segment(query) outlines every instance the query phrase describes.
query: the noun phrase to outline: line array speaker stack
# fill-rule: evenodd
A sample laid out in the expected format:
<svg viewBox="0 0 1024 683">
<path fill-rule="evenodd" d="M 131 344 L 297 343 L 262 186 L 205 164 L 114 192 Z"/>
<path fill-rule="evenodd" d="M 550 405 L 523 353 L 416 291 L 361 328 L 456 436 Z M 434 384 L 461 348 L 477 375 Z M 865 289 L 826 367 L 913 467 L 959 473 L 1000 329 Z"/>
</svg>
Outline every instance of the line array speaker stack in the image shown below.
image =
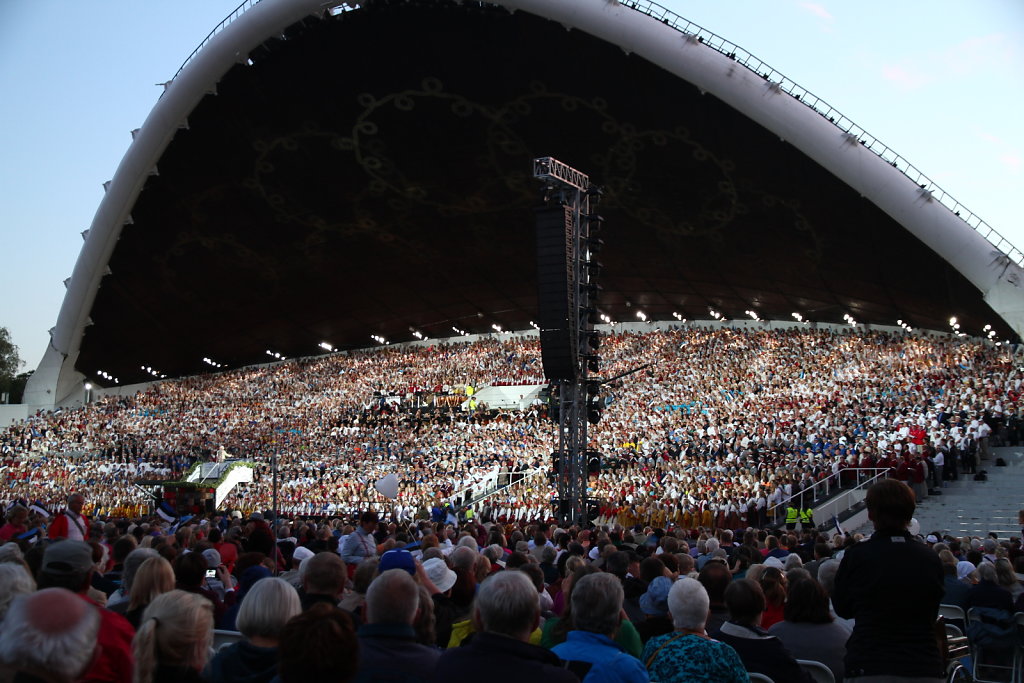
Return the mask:
<svg viewBox="0 0 1024 683">
<path fill-rule="evenodd" d="M 563 204 L 536 208 L 537 271 L 538 285 L 538 318 L 543 366 L 549 381 L 575 380 L 579 363 L 579 351 L 575 277 L 573 221 L 572 207 Z"/>
</svg>

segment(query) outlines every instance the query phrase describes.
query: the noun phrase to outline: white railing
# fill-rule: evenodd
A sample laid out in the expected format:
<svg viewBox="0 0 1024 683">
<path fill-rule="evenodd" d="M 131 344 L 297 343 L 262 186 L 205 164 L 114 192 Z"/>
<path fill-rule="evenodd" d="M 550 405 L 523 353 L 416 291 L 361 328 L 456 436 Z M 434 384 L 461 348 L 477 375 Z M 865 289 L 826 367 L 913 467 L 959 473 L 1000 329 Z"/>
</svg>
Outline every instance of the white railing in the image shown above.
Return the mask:
<svg viewBox="0 0 1024 683">
<path fill-rule="evenodd" d="M 461 507 L 465 508 L 471 506 L 512 487 L 522 483 L 531 477 L 546 472 L 541 468 L 516 472 L 497 472 L 489 474 L 485 481 L 492 481 L 491 485 L 481 490 L 478 485 L 466 490 L 467 493 L 475 490 L 477 493 L 468 497 L 464 497 Z M 502 483 L 498 480 L 500 475 L 508 475 L 509 479 L 506 483 Z M 493 474 L 494 480 L 489 479 Z"/>
<path fill-rule="evenodd" d="M 243 465 L 237 461 L 228 461 L 225 462 L 202 463 L 188 475 L 186 481 L 193 482 L 202 482 L 208 480 L 216 481 L 215 492 L 215 506 L 219 508 L 221 504 L 234 487 L 240 483 L 252 483 L 254 467 L 246 461 Z M 222 473 L 230 468 L 226 475 Z"/>
<path fill-rule="evenodd" d="M 878 480 L 888 476 L 890 468 L 846 468 L 823 479 L 795 493 L 768 509 L 770 519 L 777 519 L 781 510 L 785 510 L 789 502 L 799 498 L 809 492 L 812 501 L 830 497 L 835 490 L 840 494 L 824 502 L 815 509 L 815 518 L 829 518 L 851 508 L 863 499 L 866 493 L 866 488 Z M 853 472 L 856 476 L 856 484 L 851 488 L 842 488 L 841 481 L 842 475 Z"/>
<path fill-rule="evenodd" d="M 651 0 L 618 0 L 621 5 L 649 16 L 687 35 L 693 36 L 697 41 L 721 53 L 757 74 L 801 102 L 845 132 L 855 137 L 862 145 L 899 170 L 933 198 L 945 206 L 1008 258 L 1019 265 L 1024 265 L 1024 253 L 976 215 L 965 207 L 915 166 L 818 96 L 787 77 L 748 51 Z M 205 46 L 239 16 L 261 0 L 245 0 L 215 27 L 183 62 L 171 80 L 175 79 Z"/>
<path fill-rule="evenodd" d="M 775 84 L 782 90 L 807 106 L 846 133 L 854 136 L 861 144 L 900 171 L 980 234 L 998 250 L 1019 265 L 1024 265 L 1024 252 L 1014 246 L 994 229 L 948 194 L 930 178 L 889 147 L 867 132 L 824 100 L 790 79 L 751 53 L 651 0 L 618 0 L 622 6 L 642 13 L 695 38 L 699 42 L 721 53 L 757 74 L 762 78 Z"/>
</svg>

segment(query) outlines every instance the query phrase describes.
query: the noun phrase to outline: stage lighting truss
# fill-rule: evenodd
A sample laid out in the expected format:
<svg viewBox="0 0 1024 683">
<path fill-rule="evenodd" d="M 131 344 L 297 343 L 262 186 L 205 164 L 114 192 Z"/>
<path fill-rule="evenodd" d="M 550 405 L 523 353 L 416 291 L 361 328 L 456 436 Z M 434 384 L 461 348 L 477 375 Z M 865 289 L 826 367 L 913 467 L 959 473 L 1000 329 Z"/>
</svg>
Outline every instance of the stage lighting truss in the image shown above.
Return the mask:
<svg viewBox="0 0 1024 683">
<path fill-rule="evenodd" d="M 590 187 L 590 182 L 587 175 L 551 157 L 541 157 L 533 160 L 533 174 L 535 178 L 545 181 L 550 186 L 565 185 L 585 193 Z"/>
</svg>

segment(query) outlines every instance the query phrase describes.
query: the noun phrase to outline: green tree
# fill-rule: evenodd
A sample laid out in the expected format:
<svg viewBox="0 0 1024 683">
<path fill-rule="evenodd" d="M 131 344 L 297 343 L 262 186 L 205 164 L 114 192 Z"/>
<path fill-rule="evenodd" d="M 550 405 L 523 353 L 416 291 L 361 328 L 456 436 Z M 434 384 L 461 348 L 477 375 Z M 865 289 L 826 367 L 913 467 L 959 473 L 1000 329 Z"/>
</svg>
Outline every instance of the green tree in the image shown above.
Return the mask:
<svg viewBox="0 0 1024 683">
<path fill-rule="evenodd" d="M 23 364 L 18 352 L 18 346 L 13 343 L 9 331 L 4 327 L 0 327 L 0 395 L 11 394 L 17 379 L 16 375 Z M 19 383 L 22 389 L 24 388 L 24 380 Z M 13 402 L 13 397 L 9 396 L 7 400 Z"/>
</svg>

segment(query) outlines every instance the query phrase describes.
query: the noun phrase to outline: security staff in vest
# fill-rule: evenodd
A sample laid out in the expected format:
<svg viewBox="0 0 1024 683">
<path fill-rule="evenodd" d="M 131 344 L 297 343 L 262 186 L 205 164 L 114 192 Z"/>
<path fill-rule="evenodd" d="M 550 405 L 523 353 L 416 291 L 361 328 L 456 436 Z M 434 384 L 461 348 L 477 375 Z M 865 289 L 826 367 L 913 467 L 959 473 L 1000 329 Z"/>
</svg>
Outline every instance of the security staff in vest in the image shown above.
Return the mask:
<svg viewBox="0 0 1024 683">
<path fill-rule="evenodd" d="M 800 510 L 799 517 L 801 526 L 801 530 L 810 530 L 814 528 L 813 509 L 809 507 L 805 507 Z"/>
<path fill-rule="evenodd" d="M 796 530 L 796 525 L 800 517 L 800 511 L 791 503 L 787 505 L 786 512 L 786 526 L 787 530 L 792 531 Z"/>
</svg>

